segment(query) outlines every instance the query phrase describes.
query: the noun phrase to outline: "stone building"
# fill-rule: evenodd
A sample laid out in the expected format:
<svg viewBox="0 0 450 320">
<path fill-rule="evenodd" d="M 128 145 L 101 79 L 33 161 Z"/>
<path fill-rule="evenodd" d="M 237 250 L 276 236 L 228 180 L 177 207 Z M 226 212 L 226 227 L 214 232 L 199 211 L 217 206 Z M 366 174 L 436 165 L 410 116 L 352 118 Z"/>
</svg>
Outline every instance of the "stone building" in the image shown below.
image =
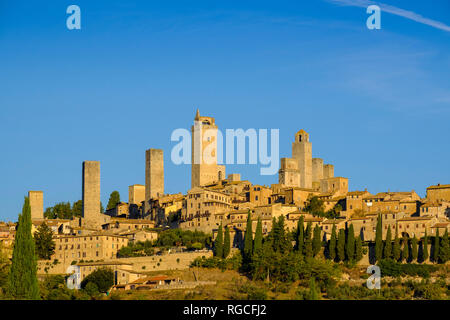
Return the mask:
<svg viewBox="0 0 450 320">
<path fill-rule="evenodd" d="M 32 220 L 39 219 L 44 219 L 43 198 L 43 191 L 30 191 L 28 192 L 29 202 L 30 200 L 31 218 Z"/>
<path fill-rule="evenodd" d="M 292 144 L 292 158 L 298 161 L 298 169 L 300 173 L 300 187 L 312 189 L 312 144 L 309 140 L 309 134 L 302 129 L 295 134 L 295 140 Z"/>
<path fill-rule="evenodd" d="M 135 184 L 130 186 L 129 187 L 129 200 L 128 202 L 131 206 L 132 204 L 137 205 L 141 205 L 141 203 L 145 201 L 145 185 Z"/>
<path fill-rule="evenodd" d="M 96 229 L 100 229 L 103 222 L 100 205 L 100 161 L 84 161 L 82 171 L 82 190 L 83 212 L 83 217 L 82 222 L 83 226 L 90 228 Z"/>
<path fill-rule="evenodd" d="M 426 191 L 427 193 L 427 200 L 434 201 L 438 201 L 442 200 L 446 201 L 450 201 L 450 184 L 444 185 L 439 184 L 428 187 Z"/>
<path fill-rule="evenodd" d="M 215 123 L 215 119 L 211 117 L 200 116 L 199 110 L 198 109 L 194 121 L 194 126 L 191 127 L 192 139 L 192 151 L 191 174 L 191 188 L 208 185 L 225 179 L 225 166 L 217 164 L 217 146 L 218 128 Z"/>
<path fill-rule="evenodd" d="M 163 150 L 159 149 L 150 149 L 146 151 L 145 181 L 145 207 L 144 205 L 145 214 L 148 214 L 150 208 L 149 204 L 150 200 L 158 197 L 164 195 L 164 161 Z"/>
<path fill-rule="evenodd" d="M 297 159 L 287 158 L 281 158 L 281 166 L 279 172 L 279 184 L 288 187 L 300 187 L 300 171 L 298 165 L 299 164 Z"/>
</svg>

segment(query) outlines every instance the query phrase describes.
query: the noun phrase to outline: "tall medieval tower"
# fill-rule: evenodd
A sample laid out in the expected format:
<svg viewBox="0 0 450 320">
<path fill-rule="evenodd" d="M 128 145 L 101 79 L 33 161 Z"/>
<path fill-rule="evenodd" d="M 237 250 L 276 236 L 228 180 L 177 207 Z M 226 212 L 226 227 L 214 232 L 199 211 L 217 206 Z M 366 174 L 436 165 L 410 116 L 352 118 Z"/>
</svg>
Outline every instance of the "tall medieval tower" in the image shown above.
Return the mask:
<svg viewBox="0 0 450 320">
<path fill-rule="evenodd" d="M 312 145 L 309 141 L 309 134 L 302 129 L 295 134 L 295 140 L 292 145 L 292 158 L 298 160 L 298 169 L 300 173 L 300 187 L 305 188 L 312 189 Z"/>
<path fill-rule="evenodd" d="M 203 186 L 217 182 L 221 180 L 225 179 L 225 166 L 217 164 L 217 138 L 218 128 L 215 124 L 215 119 L 211 117 L 201 117 L 198 109 L 194 120 L 194 124 L 191 128 L 192 144 L 191 181 L 191 187 Z"/>
</svg>

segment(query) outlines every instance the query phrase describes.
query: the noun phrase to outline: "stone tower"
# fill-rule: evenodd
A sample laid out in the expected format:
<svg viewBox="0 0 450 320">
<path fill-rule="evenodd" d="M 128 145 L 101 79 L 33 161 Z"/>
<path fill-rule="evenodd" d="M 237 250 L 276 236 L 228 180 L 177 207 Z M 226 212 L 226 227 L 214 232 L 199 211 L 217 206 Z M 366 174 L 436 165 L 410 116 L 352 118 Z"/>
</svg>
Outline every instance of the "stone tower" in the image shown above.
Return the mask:
<svg viewBox="0 0 450 320">
<path fill-rule="evenodd" d="M 164 158 L 162 149 L 150 149 L 146 151 L 146 158 L 145 181 L 145 195 L 146 205 L 151 198 L 156 198 L 164 194 Z"/>
<path fill-rule="evenodd" d="M 82 191 L 83 213 L 84 222 L 86 226 L 93 227 L 98 227 L 100 223 L 101 219 L 100 196 L 100 161 L 83 161 L 82 178 Z"/>
<path fill-rule="evenodd" d="M 32 220 L 39 219 L 43 219 L 44 217 L 43 204 L 43 192 L 41 191 L 29 191 L 28 194 L 29 199 L 30 203 L 31 213 L 31 218 Z"/>
<path fill-rule="evenodd" d="M 295 134 L 295 140 L 292 145 L 292 157 L 298 161 L 298 167 L 300 174 L 300 187 L 312 189 L 312 145 L 309 141 L 309 134 L 302 129 Z"/>
<path fill-rule="evenodd" d="M 320 180 L 323 179 L 323 159 L 319 158 L 313 158 L 312 161 L 312 181 L 315 182 L 319 182 L 320 184 Z"/>
<path fill-rule="evenodd" d="M 334 165 L 330 164 L 325 164 L 323 168 L 323 178 L 326 179 L 333 178 L 334 176 Z"/>
<path fill-rule="evenodd" d="M 217 164 L 217 134 L 218 128 L 215 124 L 215 119 L 211 117 L 201 117 L 198 109 L 194 120 L 194 124 L 191 128 L 192 142 L 191 183 L 192 188 L 214 183 L 225 179 L 225 166 Z"/>
<path fill-rule="evenodd" d="M 296 159 L 288 158 L 281 158 L 281 167 L 279 171 L 279 184 L 282 184 L 283 186 L 294 187 L 300 187 L 300 173 L 298 169 L 298 162 Z"/>
<path fill-rule="evenodd" d="M 129 186 L 129 199 L 128 201 L 130 205 L 133 204 L 140 205 L 145 199 L 145 186 L 138 184 L 133 185 Z"/>
</svg>

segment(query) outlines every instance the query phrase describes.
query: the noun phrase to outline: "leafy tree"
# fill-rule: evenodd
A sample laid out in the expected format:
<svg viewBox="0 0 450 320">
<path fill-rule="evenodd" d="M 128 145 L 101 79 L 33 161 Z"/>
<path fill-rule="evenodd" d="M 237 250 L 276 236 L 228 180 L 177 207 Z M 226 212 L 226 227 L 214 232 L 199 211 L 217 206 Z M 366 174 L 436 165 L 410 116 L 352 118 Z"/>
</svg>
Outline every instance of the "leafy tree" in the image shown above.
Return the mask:
<svg viewBox="0 0 450 320">
<path fill-rule="evenodd" d="M 230 232 L 228 226 L 225 227 L 225 232 L 223 250 L 223 258 L 227 258 L 230 253 L 231 249 L 231 245 Z"/>
<path fill-rule="evenodd" d="M 321 238 L 321 230 L 318 224 L 317 223 L 314 229 L 314 233 L 313 235 L 312 246 L 313 256 L 315 256 L 320 252 L 322 243 Z"/>
<path fill-rule="evenodd" d="M 359 234 L 356 238 L 355 243 L 355 261 L 357 262 L 361 260 L 363 256 L 362 247 L 362 240 L 360 235 Z"/>
<path fill-rule="evenodd" d="M 445 263 L 450 260 L 449 241 L 448 234 L 448 230 L 446 230 L 441 240 L 440 248 L 439 253 L 439 259 L 441 263 Z"/>
<path fill-rule="evenodd" d="M 433 260 L 436 264 L 438 262 L 440 246 L 439 235 L 439 230 L 440 229 L 436 228 L 436 233 L 434 239 L 434 245 L 433 256 Z"/>
<path fill-rule="evenodd" d="M 297 234 L 296 245 L 298 251 L 301 256 L 303 255 L 304 249 L 304 231 L 305 233 L 304 226 L 304 220 L 303 216 L 301 216 L 298 222 L 297 230 Z"/>
<path fill-rule="evenodd" d="M 25 198 L 22 212 L 19 216 L 19 219 L 15 237 L 11 268 L 8 278 L 8 291 L 9 295 L 16 299 L 29 299 L 36 300 L 40 299 L 38 282 L 36 273 L 37 271 L 37 266 L 35 252 L 35 246 L 31 231 L 31 210 L 28 196 Z"/>
<path fill-rule="evenodd" d="M 337 243 L 337 257 L 339 261 L 345 261 L 345 246 L 346 238 L 344 229 L 340 229 L 339 231 Z"/>
<path fill-rule="evenodd" d="M 103 213 L 105 212 L 103 211 L 105 211 L 103 206 L 101 201 L 100 204 L 100 212 Z"/>
<path fill-rule="evenodd" d="M 305 207 L 305 211 L 310 213 L 315 216 L 323 216 L 324 214 L 324 204 L 323 200 L 321 200 L 316 196 L 314 196 L 310 198 L 309 201 Z"/>
<path fill-rule="evenodd" d="M 380 213 L 378 216 L 376 228 L 375 245 L 375 260 L 378 261 L 382 259 L 383 248 L 382 231 L 382 221 Z"/>
<path fill-rule="evenodd" d="M 120 202 L 120 195 L 118 191 L 113 191 L 110 195 L 109 200 L 107 206 L 107 210 L 114 209 Z"/>
<path fill-rule="evenodd" d="M 402 260 L 405 260 L 405 262 L 409 262 L 409 241 L 407 237 L 404 237 L 403 242 Z"/>
<path fill-rule="evenodd" d="M 253 233 L 252 228 L 251 211 L 249 210 L 248 212 L 246 229 L 244 237 L 244 239 L 243 258 L 244 264 L 247 265 L 250 263 L 253 252 Z"/>
<path fill-rule="evenodd" d="M 283 253 L 290 251 L 292 248 L 292 246 L 285 229 L 285 222 L 284 224 L 285 219 L 284 216 L 279 216 L 278 220 L 274 220 L 274 224 L 271 233 L 271 240 L 274 252 L 278 252 Z"/>
<path fill-rule="evenodd" d="M 389 225 L 387 230 L 385 243 L 384 248 L 384 259 L 390 259 L 392 256 L 392 237 L 391 228 Z"/>
<path fill-rule="evenodd" d="M 418 239 L 414 236 L 411 241 L 411 259 L 412 261 L 416 261 L 418 257 Z"/>
<path fill-rule="evenodd" d="M 423 238 L 422 245 L 422 261 L 426 261 L 429 257 L 428 244 L 428 240 L 427 231 L 425 231 L 424 240 Z"/>
<path fill-rule="evenodd" d="M 35 247 L 37 256 L 41 259 L 50 260 L 55 251 L 55 243 L 53 239 L 53 232 L 45 222 L 39 226 L 37 230 L 34 234 Z"/>
<path fill-rule="evenodd" d="M 346 249 L 347 257 L 348 261 L 353 261 L 355 256 L 355 244 L 354 229 L 352 224 L 350 224 L 350 226 L 348 229 L 348 233 L 346 243 Z"/>
<path fill-rule="evenodd" d="M 398 236 L 398 230 L 396 227 L 396 232 L 394 240 L 393 251 L 392 249 L 393 255 L 393 259 L 397 261 L 399 261 L 401 257 L 401 251 L 400 240 Z"/>
<path fill-rule="evenodd" d="M 336 238 L 336 228 L 335 224 L 333 224 L 332 231 L 329 244 L 328 253 L 329 256 L 331 260 L 335 260 L 336 258 L 336 243 L 337 239 Z"/>
<path fill-rule="evenodd" d="M 312 239 L 311 240 L 312 234 L 312 226 L 311 222 L 308 222 L 305 232 L 304 249 L 304 253 L 305 257 L 309 258 L 313 256 Z"/>
<path fill-rule="evenodd" d="M 79 201 L 74 202 L 72 206 L 72 216 L 77 217 L 82 217 L 83 211 L 83 204 L 82 200 L 77 200 Z"/>
<path fill-rule="evenodd" d="M 84 279 L 81 283 L 81 288 L 84 290 L 89 283 L 94 283 L 97 287 L 99 292 L 103 292 L 104 293 L 108 291 L 114 284 L 114 273 L 111 269 L 107 268 L 101 268 L 94 271 L 84 278 Z"/>
<path fill-rule="evenodd" d="M 220 224 L 215 242 L 214 243 L 214 254 L 215 256 L 220 258 L 223 257 L 224 242 L 223 237 L 223 229 L 222 224 Z"/>
<path fill-rule="evenodd" d="M 255 235 L 253 253 L 254 251 L 254 253 L 259 251 L 262 250 L 262 243 L 263 239 L 262 230 L 262 222 L 260 218 L 258 218 Z"/>
</svg>

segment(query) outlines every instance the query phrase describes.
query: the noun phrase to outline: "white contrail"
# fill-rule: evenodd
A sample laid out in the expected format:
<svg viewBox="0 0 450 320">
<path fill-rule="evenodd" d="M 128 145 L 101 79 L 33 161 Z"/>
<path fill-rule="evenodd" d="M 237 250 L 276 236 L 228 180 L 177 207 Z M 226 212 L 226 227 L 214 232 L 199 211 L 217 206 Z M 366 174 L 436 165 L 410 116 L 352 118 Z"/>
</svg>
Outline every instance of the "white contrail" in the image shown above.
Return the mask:
<svg viewBox="0 0 450 320">
<path fill-rule="evenodd" d="M 444 31 L 450 32 L 450 26 L 447 25 L 441 22 L 426 18 L 414 12 L 406 10 L 389 5 L 368 0 L 326 0 L 328 1 L 337 4 L 348 6 L 364 7 L 365 8 L 371 5 L 378 5 L 382 11 L 386 12 L 406 18 L 420 23 L 425 24 Z"/>
</svg>

